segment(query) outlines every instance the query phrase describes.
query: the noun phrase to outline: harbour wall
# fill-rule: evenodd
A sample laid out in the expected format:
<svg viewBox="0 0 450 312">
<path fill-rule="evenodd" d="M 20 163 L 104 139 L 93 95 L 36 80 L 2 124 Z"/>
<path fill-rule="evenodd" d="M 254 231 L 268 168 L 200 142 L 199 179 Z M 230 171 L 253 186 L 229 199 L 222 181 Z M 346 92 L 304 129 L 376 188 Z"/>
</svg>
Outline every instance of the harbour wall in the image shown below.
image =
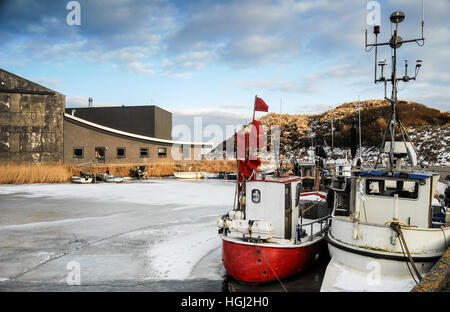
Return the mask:
<svg viewBox="0 0 450 312">
<path fill-rule="evenodd" d="M 450 282 L 449 284 L 450 276 L 450 248 L 448 248 L 444 255 L 441 258 L 427 274 L 412 290 L 412 292 L 450 292 Z"/>
</svg>

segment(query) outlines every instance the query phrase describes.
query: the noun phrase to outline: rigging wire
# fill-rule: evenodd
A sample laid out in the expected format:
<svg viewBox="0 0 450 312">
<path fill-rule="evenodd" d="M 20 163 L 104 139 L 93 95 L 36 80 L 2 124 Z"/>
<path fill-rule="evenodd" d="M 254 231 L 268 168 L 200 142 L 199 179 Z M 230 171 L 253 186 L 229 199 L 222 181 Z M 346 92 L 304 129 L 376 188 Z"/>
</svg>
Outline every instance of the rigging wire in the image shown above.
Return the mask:
<svg viewBox="0 0 450 312">
<path fill-rule="evenodd" d="M 285 292 L 288 292 L 284 285 L 276 273 L 273 269 L 271 265 L 268 262 L 264 254 L 261 249 L 257 247 L 256 242 L 255 240 L 254 245 L 258 253 L 261 253 L 265 262 L 269 267 L 282 287 Z"/>
</svg>

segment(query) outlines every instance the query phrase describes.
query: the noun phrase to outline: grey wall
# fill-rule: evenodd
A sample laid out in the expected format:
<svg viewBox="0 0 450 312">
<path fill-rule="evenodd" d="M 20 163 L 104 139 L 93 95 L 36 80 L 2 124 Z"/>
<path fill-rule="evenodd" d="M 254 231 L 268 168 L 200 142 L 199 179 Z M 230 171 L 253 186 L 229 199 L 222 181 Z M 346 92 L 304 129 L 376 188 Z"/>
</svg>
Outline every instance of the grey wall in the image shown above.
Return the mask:
<svg viewBox="0 0 450 312">
<path fill-rule="evenodd" d="M 65 96 L 61 94 L 1 69 L 0 70 L 0 162 L 63 162 L 63 115 L 65 107 Z"/>
<path fill-rule="evenodd" d="M 119 130 L 141 135 L 163 139 L 171 140 L 172 122 L 172 114 L 156 106 L 123 106 L 119 107 L 102 107 L 80 108 L 67 108 L 66 113 L 71 114 L 74 109 L 74 116 L 89 121 L 105 126 Z"/>
</svg>

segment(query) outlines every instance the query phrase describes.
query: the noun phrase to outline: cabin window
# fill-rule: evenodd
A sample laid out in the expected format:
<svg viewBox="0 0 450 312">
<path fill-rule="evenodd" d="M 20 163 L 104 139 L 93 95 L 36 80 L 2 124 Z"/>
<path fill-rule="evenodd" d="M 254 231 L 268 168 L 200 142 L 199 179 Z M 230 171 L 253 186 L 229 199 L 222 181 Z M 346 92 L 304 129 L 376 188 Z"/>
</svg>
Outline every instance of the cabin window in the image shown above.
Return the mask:
<svg viewBox="0 0 450 312">
<path fill-rule="evenodd" d="M 76 158 L 83 158 L 84 156 L 84 148 L 80 147 L 77 147 L 73 149 L 73 157 Z"/>
<path fill-rule="evenodd" d="M 253 189 L 252 192 L 252 202 L 255 203 L 260 203 L 261 197 L 261 195 L 260 190 L 257 189 Z"/>
<path fill-rule="evenodd" d="M 167 148 L 158 148 L 158 157 L 163 158 L 167 157 Z"/>
<path fill-rule="evenodd" d="M 117 151 L 117 158 L 125 158 L 126 156 L 126 151 L 124 147 L 118 147 L 116 151 Z"/>
<path fill-rule="evenodd" d="M 149 154 L 148 148 L 140 148 L 140 157 L 142 158 L 146 158 L 150 155 Z"/>
<path fill-rule="evenodd" d="M 414 181 L 394 180 L 388 180 L 366 179 L 366 188 L 365 193 L 368 195 L 374 195 L 392 197 L 396 194 L 401 198 L 418 199 L 418 182 Z"/>
</svg>

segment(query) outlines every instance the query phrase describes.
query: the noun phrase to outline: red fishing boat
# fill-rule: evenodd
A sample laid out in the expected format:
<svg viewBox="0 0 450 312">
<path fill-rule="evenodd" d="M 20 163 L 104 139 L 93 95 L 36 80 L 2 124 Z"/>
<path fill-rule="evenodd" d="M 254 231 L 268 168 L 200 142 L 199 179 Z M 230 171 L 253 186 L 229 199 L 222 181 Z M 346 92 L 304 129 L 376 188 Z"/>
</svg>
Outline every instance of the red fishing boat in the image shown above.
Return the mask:
<svg viewBox="0 0 450 312">
<path fill-rule="evenodd" d="M 222 261 L 229 275 L 239 281 L 247 283 L 262 283 L 285 278 L 296 274 L 307 269 L 316 261 L 321 253 L 326 251 L 325 237 L 329 212 L 324 193 L 318 193 L 310 192 L 302 197 L 302 178 L 297 176 L 283 176 L 278 169 L 273 176 L 265 176 L 258 172 L 258 165 L 262 162 L 257 158 L 251 159 L 252 147 L 248 142 L 259 142 L 259 129 L 245 136 L 244 158 L 240 158 L 236 191 L 236 204 L 233 210 L 217 219 L 222 242 Z M 257 138 L 253 140 L 247 136 L 256 133 Z M 259 123 L 254 121 L 253 124 L 258 127 Z"/>
</svg>

